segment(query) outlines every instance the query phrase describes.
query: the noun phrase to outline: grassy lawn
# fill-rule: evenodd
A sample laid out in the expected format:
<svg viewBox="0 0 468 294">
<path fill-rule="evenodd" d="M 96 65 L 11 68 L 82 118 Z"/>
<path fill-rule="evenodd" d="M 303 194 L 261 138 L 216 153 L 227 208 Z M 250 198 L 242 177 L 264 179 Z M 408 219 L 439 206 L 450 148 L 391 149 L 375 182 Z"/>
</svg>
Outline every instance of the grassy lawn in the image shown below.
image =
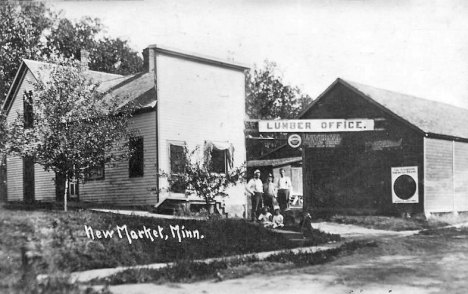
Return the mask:
<svg viewBox="0 0 468 294">
<path fill-rule="evenodd" d="M 374 243 L 364 243 L 352 242 L 340 247 L 325 251 L 319 251 L 314 253 L 306 252 L 302 252 L 296 253 L 288 251 L 272 255 L 261 261 L 256 256 L 244 258 L 244 257 L 229 260 L 222 260 L 214 261 L 209 263 L 186 260 L 179 261 L 170 266 L 160 269 L 151 269 L 143 268 L 126 270 L 109 277 L 92 281 L 93 284 L 116 285 L 122 284 L 153 283 L 157 284 L 174 283 L 190 283 L 203 280 L 212 279 L 218 279 L 218 280 L 239 278 L 250 274 L 267 271 L 282 270 L 286 268 L 301 267 L 321 264 L 332 261 L 343 255 L 348 255 L 357 249 L 368 246 L 374 246 Z"/>
<path fill-rule="evenodd" d="M 402 218 L 398 217 L 376 216 L 361 216 L 339 215 L 335 215 L 330 218 L 330 221 L 339 223 L 350 224 L 361 226 L 368 228 L 375 229 L 398 231 L 413 230 L 421 230 L 440 227 L 448 225 L 451 223 L 463 221 L 460 217 L 456 218 L 450 217 L 445 217 L 429 219 L 417 218 Z"/>
<path fill-rule="evenodd" d="M 0 293 L 24 283 L 21 279 L 23 274 L 21 250 L 24 246 L 30 258 L 31 269 L 36 274 L 42 273 L 51 274 L 121 266 L 199 259 L 290 248 L 297 246 L 280 234 L 267 230 L 262 227 L 243 220 L 172 220 L 110 214 L 82 210 L 67 212 L 48 210 L 25 210 L 0 208 L 0 257 L 2 261 L 0 265 Z M 316 232 L 307 245 L 315 245 L 337 240 L 339 236 Z"/>
</svg>

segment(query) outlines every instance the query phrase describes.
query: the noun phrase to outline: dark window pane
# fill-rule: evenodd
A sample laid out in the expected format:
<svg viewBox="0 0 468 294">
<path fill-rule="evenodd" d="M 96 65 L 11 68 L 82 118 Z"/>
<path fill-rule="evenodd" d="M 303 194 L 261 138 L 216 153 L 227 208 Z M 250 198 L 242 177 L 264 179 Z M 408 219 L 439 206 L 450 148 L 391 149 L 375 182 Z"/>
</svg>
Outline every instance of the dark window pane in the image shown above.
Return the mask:
<svg viewBox="0 0 468 294">
<path fill-rule="evenodd" d="M 132 177 L 142 177 L 144 174 L 144 152 L 143 137 L 136 137 L 130 139 L 130 150 L 133 150 L 129 160 L 129 176 Z"/>
<path fill-rule="evenodd" d="M 105 170 L 104 169 L 104 164 L 102 165 L 97 167 L 93 167 L 86 170 L 85 175 L 85 180 L 100 180 L 104 179 Z"/>
<path fill-rule="evenodd" d="M 226 150 L 222 150 L 222 151 L 213 149 L 211 153 L 211 169 L 213 172 L 220 173 L 226 173 Z"/>
<path fill-rule="evenodd" d="M 184 193 L 186 189 L 186 185 L 182 182 L 177 174 L 184 172 L 185 167 L 185 163 L 184 159 L 185 157 L 184 152 L 184 146 L 174 145 L 170 144 L 170 156 L 171 172 L 170 179 L 171 187 L 171 191 L 178 193 Z"/>
<path fill-rule="evenodd" d="M 170 155 L 171 169 L 171 173 L 183 173 L 184 171 L 185 166 L 184 157 L 184 147 L 182 146 L 174 145 L 170 145 Z"/>
<path fill-rule="evenodd" d="M 34 119 L 33 113 L 32 96 L 32 92 L 30 91 L 24 93 L 23 101 L 24 113 L 23 112 L 24 118 L 24 126 L 25 128 L 29 128 L 33 127 L 33 117 Z"/>
</svg>

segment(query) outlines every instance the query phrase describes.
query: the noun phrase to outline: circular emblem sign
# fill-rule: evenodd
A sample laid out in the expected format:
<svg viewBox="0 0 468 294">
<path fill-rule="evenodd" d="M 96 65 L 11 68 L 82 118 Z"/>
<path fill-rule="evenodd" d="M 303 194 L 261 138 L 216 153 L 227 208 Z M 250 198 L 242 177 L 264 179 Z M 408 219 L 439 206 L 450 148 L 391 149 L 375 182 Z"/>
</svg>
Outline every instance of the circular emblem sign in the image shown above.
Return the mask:
<svg viewBox="0 0 468 294">
<path fill-rule="evenodd" d="M 396 195 L 400 198 L 404 200 L 408 200 L 409 199 L 415 194 L 416 190 L 416 185 L 417 185 L 415 181 L 411 176 L 407 175 L 401 175 L 396 179 L 394 183 L 394 188 L 393 186 Z"/>
<path fill-rule="evenodd" d="M 292 134 L 288 136 L 288 145 L 293 148 L 297 148 L 301 146 L 302 142 L 302 137 L 298 134 Z"/>
</svg>

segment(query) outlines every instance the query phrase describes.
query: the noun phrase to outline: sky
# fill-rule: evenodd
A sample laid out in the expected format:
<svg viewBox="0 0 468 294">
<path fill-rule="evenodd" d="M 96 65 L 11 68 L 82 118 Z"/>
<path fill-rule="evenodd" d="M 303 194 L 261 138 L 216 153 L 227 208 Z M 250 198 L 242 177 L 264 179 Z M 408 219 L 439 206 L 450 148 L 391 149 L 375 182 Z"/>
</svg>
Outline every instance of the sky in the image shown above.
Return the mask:
<svg viewBox="0 0 468 294">
<path fill-rule="evenodd" d="M 468 1 L 462 0 L 286 0 L 161 0 L 91 1 L 51 1 L 46 3 L 54 10 L 63 10 L 63 16 L 73 19 L 89 16 L 101 18 L 110 36 L 128 40 L 132 48 L 140 52 L 150 44 L 156 44 L 226 60 L 233 60 L 251 67 L 262 68 L 265 59 L 276 62 L 284 81 L 315 98 L 338 78 L 468 108 Z"/>
</svg>

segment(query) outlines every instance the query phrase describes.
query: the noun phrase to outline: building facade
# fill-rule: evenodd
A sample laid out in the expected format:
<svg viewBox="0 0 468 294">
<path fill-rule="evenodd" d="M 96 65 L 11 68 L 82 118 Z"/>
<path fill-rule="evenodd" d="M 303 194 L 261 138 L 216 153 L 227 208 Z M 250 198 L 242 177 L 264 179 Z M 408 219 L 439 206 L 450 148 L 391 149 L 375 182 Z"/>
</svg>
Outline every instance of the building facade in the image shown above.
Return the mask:
<svg viewBox="0 0 468 294">
<path fill-rule="evenodd" d="M 462 126 L 468 124 L 468 110 L 440 103 L 338 79 L 331 86 L 300 114 L 299 119 L 373 119 L 376 127 L 372 130 L 360 132 L 338 132 L 307 134 L 303 143 L 303 160 L 304 210 L 322 209 L 336 211 L 351 211 L 390 214 L 399 213 L 410 214 L 423 213 L 428 216 L 433 213 L 460 212 L 468 211 L 468 130 Z"/>
<path fill-rule="evenodd" d="M 175 172 L 184 146 L 191 150 L 198 146 L 203 150 L 210 148 L 211 155 L 218 159 L 218 169 L 225 172 L 233 166 L 239 166 L 245 162 L 244 120 L 245 116 L 245 66 L 155 45 L 151 45 L 144 50 L 145 71 L 131 76 L 122 76 L 90 71 L 86 73 L 90 78 L 99 83 L 102 91 L 128 98 L 140 106 L 137 112 L 132 118 L 132 128 L 138 129 L 139 135 L 132 143 L 136 149 L 139 159 L 135 164 L 128 161 L 109 163 L 96 176 L 81 183 L 75 183 L 70 195 L 80 201 L 128 206 L 141 205 L 156 205 L 169 197 L 186 197 L 182 191 L 167 191 L 169 183 L 166 178 L 160 176 L 161 171 L 167 174 Z M 44 171 L 40 165 L 34 164 L 34 172 L 24 168 L 23 158 L 7 158 L 7 201 L 22 200 L 30 196 L 39 201 L 53 201 L 57 199 L 54 182 L 56 175 Z M 23 113 L 23 93 L 32 89 L 32 82 L 47 74 L 42 68 L 44 64 L 26 59 L 21 66 L 4 106 L 10 122 Z M 226 201 L 228 207 L 232 204 L 232 215 L 242 215 L 241 207 L 245 204 L 245 196 L 241 187 L 234 187 Z M 33 193 L 33 197 L 26 194 Z"/>
</svg>

